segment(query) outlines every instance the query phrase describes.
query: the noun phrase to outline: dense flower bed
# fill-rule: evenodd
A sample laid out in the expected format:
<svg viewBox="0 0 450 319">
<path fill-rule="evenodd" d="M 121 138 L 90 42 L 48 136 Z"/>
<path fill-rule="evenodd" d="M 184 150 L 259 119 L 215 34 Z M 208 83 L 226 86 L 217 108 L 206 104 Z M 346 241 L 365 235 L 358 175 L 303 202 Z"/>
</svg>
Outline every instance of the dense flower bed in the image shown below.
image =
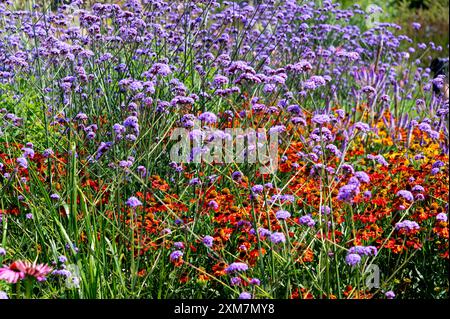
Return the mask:
<svg viewBox="0 0 450 319">
<path fill-rule="evenodd" d="M 377 12 L 366 12 L 356 5 L 346 11 L 330 1 L 317 2 L 270 1 L 263 4 L 129 0 L 116 4 L 95 4 L 88 9 L 78 0 L 53 12 L 37 5 L 20 8 L 8 1 L 0 2 L 0 265 L 0 297 L 65 298 L 405 298 L 448 298 L 448 207 L 449 175 L 448 146 L 448 92 L 445 75 L 437 75 L 427 66 L 442 49 L 432 43 L 413 43 L 394 23 L 365 23 Z M 261 172 L 261 162 L 191 161 L 196 155 L 211 152 L 207 144 L 193 149 L 184 163 L 171 160 L 172 134 L 179 129 L 189 129 L 188 140 L 227 141 L 230 128 L 262 128 L 277 136 L 276 172 Z M 248 159 L 252 150 L 246 149 L 243 158 Z M 24 292 L 17 283 L 26 282 Z"/>
</svg>

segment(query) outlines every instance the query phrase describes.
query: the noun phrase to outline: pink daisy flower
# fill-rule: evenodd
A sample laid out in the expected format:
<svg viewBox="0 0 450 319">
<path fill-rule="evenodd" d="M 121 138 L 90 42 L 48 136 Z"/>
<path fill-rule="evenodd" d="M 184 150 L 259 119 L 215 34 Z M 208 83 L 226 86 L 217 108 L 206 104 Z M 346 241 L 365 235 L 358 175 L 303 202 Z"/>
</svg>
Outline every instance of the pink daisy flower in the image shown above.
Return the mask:
<svg viewBox="0 0 450 319">
<path fill-rule="evenodd" d="M 2 267 L 4 268 L 0 268 L 0 280 L 4 280 L 9 283 L 17 283 L 17 282 L 25 277 L 25 271 L 26 267 L 25 267 L 24 263 L 19 261 L 20 262 L 16 262 L 12 263 L 9 267 L 7 266 Z"/>
<path fill-rule="evenodd" d="M 16 282 L 23 279 L 27 276 L 34 277 L 39 281 L 43 281 L 48 274 L 52 271 L 52 268 L 45 264 L 39 264 L 31 263 L 27 261 L 16 261 L 9 266 L 5 266 L 2 268 L 0 268 L 0 280 L 4 280 L 10 283 L 18 283 Z"/>
</svg>

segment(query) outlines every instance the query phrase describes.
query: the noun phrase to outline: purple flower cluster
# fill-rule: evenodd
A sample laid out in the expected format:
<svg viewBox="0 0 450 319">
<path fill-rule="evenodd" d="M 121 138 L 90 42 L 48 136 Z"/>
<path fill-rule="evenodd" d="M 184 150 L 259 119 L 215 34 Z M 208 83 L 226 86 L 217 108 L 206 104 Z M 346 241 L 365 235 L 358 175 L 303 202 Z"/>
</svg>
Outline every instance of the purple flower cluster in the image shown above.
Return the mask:
<svg viewBox="0 0 450 319">
<path fill-rule="evenodd" d="M 298 221 L 301 225 L 305 225 L 309 227 L 314 227 L 316 223 L 311 217 L 310 215 L 306 215 L 299 218 Z"/>
<path fill-rule="evenodd" d="M 239 272 L 243 272 L 247 271 L 249 267 L 248 266 L 247 264 L 240 262 L 236 262 L 232 263 L 225 269 L 226 273 L 230 274 Z"/>
<path fill-rule="evenodd" d="M 285 220 L 291 217 L 291 214 L 287 211 L 284 210 L 280 210 L 276 212 L 276 218 L 279 220 Z"/>
<path fill-rule="evenodd" d="M 407 233 L 409 233 L 420 229 L 420 227 L 417 222 L 408 220 L 403 220 L 405 221 L 397 222 L 395 225 L 395 229 L 398 230 L 403 230 Z"/>
<path fill-rule="evenodd" d="M 401 197 L 408 201 L 414 201 L 414 197 L 413 194 L 409 191 L 405 190 L 401 190 L 396 193 L 396 196 Z"/>
</svg>

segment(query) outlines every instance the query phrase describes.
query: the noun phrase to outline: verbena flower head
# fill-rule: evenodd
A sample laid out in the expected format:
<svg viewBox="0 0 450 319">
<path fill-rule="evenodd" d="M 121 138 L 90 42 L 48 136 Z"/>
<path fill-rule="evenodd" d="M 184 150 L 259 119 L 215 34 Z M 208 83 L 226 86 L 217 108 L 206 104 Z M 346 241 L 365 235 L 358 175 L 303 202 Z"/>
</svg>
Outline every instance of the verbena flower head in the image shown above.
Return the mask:
<svg viewBox="0 0 450 319">
<path fill-rule="evenodd" d="M 213 113 L 209 112 L 205 112 L 198 116 L 198 118 L 199 120 L 208 124 L 213 124 L 217 122 L 217 116 Z"/>
<path fill-rule="evenodd" d="M 436 220 L 442 222 L 446 222 L 448 221 L 448 217 L 446 213 L 440 213 L 436 216 Z"/>
<path fill-rule="evenodd" d="M 395 229 L 398 230 L 402 230 L 408 233 L 419 230 L 420 228 L 420 226 L 416 223 L 418 222 L 407 220 L 405 220 L 401 222 L 397 222 L 395 225 Z"/>
<path fill-rule="evenodd" d="M 238 272 L 244 272 L 248 270 L 248 265 L 242 262 L 235 262 L 231 264 L 225 269 L 226 273 L 230 274 Z"/>
<path fill-rule="evenodd" d="M 66 256 L 62 255 L 58 257 L 58 261 L 61 263 L 66 263 L 68 259 L 67 258 Z"/>
<path fill-rule="evenodd" d="M 414 201 L 414 197 L 412 193 L 409 191 L 405 190 L 401 190 L 397 192 L 396 195 L 397 196 L 401 197 L 408 201 Z"/>
<path fill-rule="evenodd" d="M 309 227 L 314 227 L 316 223 L 312 218 L 310 215 L 306 215 L 301 217 L 300 216 L 299 220 L 298 220 L 301 225 L 305 225 Z"/>
<path fill-rule="evenodd" d="M 126 205 L 132 208 L 137 208 L 137 207 L 142 205 L 142 202 L 138 199 L 135 197 L 134 196 L 130 197 L 126 202 Z"/>
<path fill-rule="evenodd" d="M 330 122 L 331 120 L 329 116 L 325 114 L 317 114 L 319 115 L 315 115 L 312 119 L 312 122 L 321 125 L 323 125 Z"/>
<path fill-rule="evenodd" d="M 291 217 L 291 215 L 288 211 L 282 210 L 280 210 L 276 212 L 276 218 L 279 220 L 283 220 L 287 219 Z"/>
<path fill-rule="evenodd" d="M 208 202 L 208 207 L 212 208 L 213 210 L 217 210 L 219 208 L 219 204 L 214 200 L 212 200 Z"/>
<path fill-rule="evenodd" d="M 28 169 L 28 162 L 26 158 L 24 157 L 21 157 L 17 158 L 17 164 L 21 167 L 26 169 L 27 167 Z"/>
<path fill-rule="evenodd" d="M 389 291 L 385 293 L 386 298 L 389 299 L 394 299 L 396 295 L 395 294 L 393 291 Z"/>
<path fill-rule="evenodd" d="M 179 250 L 186 248 L 185 247 L 185 246 L 183 242 L 174 242 L 174 247 Z"/>
<path fill-rule="evenodd" d="M 243 176 L 241 172 L 237 171 L 233 172 L 231 176 L 233 180 L 238 181 L 240 181 L 241 180 Z"/>
<path fill-rule="evenodd" d="M 376 256 L 378 252 L 377 248 L 374 246 L 354 246 L 349 249 L 349 254 L 357 254 L 361 256 Z"/>
<path fill-rule="evenodd" d="M 262 193 L 264 189 L 263 185 L 254 185 L 251 189 L 253 193 L 258 194 Z"/>
<path fill-rule="evenodd" d="M 279 232 L 275 232 L 270 235 L 270 241 L 275 244 L 277 244 L 284 243 L 286 240 L 285 235 L 283 233 Z"/>
<path fill-rule="evenodd" d="M 424 192 L 425 190 L 423 186 L 419 185 L 415 185 L 412 189 L 413 192 Z"/>
<path fill-rule="evenodd" d="M 417 22 L 414 22 L 410 25 L 412 26 L 414 30 L 419 30 L 421 28 L 421 24 Z"/>
<path fill-rule="evenodd" d="M 348 184 L 341 187 L 338 192 L 337 199 L 341 201 L 350 202 L 348 203 L 352 202 L 354 197 L 359 194 L 360 188 L 359 190 L 359 185 L 355 183 L 351 183 L 353 184 Z"/>
<path fill-rule="evenodd" d="M 329 215 L 331 212 L 331 208 L 328 206 L 324 205 L 320 207 L 320 210 L 319 210 L 322 215 Z"/>
<path fill-rule="evenodd" d="M 239 299 L 252 299 L 252 297 L 251 293 L 246 292 L 242 292 L 239 296 Z"/>
<path fill-rule="evenodd" d="M 364 183 L 368 183 L 370 182 L 370 178 L 368 174 L 362 171 L 357 171 L 359 172 L 355 172 L 355 176 L 360 182 Z"/>
<path fill-rule="evenodd" d="M 207 235 L 205 236 L 204 236 L 202 240 L 203 244 L 208 247 L 212 247 L 213 246 L 214 238 L 211 236 Z"/>
<path fill-rule="evenodd" d="M 179 260 L 183 257 L 184 253 L 183 252 L 179 250 L 177 250 L 173 251 L 170 255 L 170 259 L 173 263 L 174 262 L 181 261 Z"/>
<path fill-rule="evenodd" d="M 232 277 L 230 280 L 230 285 L 233 286 L 237 286 L 241 285 L 242 281 L 243 280 L 239 277 Z"/>
<path fill-rule="evenodd" d="M 359 264 L 361 261 L 361 256 L 358 254 L 351 253 L 347 255 L 345 259 L 346 263 L 351 266 L 355 266 Z"/>
<path fill-rule="evenodd" d="M 252 285 L 254 285 L 258 286 L 262 283 L 261 282 L 258 278 L 253 278 L 248 282 Z"/>
</svg>

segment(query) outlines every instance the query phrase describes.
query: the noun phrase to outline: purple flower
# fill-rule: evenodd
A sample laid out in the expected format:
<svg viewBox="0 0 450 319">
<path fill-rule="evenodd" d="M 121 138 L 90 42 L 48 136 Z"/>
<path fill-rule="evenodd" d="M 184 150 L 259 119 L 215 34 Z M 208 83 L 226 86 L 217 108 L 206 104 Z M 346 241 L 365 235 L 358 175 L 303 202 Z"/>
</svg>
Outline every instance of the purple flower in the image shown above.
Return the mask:
<svg viewBox="0 0 450 319">
<path fill-rule="evenodd" d="M 67 278 L 71 277 L 72 273 L 69 270 L 65 269 L 57 269 L 52 272 L 53 275 L 59 276 Z"/>
<path fill-rule="evenodd" d="M 4 300 L 9 299 L 7 293 L 3 291 L 0 291 L 0 300 Z"/>
<path fill-rule="evenodd" d="M 419 185 L 415 185 L 412 189 L 413 192 L 423 192 L 425 191 L 423 186 Z"/>
<path fill-rule="evenodd" d="M 240 181 L 241 180 L 243 175 L 242 174 L 242 173 L 238 171 L 234 171 L 236 172 L 233 172 L 231 176 L 233 180 L 238 181 Z"/>
<path fill-rule="evenodd" d="M 199 120 L 204 122 L 208 124 L 213 124 L 217 122 L 217 116 L 213 113 L 209 112 L 205 112 L 201 114 L 198 117 Z"/>
<path fill-rule="evenodd" d="M 358 254 L 351 253 L 347 255 L 345 259 L 346 263 L 351 266 L 355 266 L 360 263 L 361 259 L 361 256 Z"/>
<path fill-rule="evenodd" d="M 131 197 L 126 201 L 126 205 L 132 208 L 135 208 L 142 205 L 142 201 L 141 203 L 140 200 L 133 196 Z"/>
<path fill-rule="evenodd" d="M 209 248 L 213 246 L 213 244 L 214 238 L 212 236 L 206 235 L 208 236 L 204 236 L 202 240 L 203 244 L 205 244 L 205 246 L 209 247 Z"/>
<path fill-rule="evenodd" d="M 288 211 L 282 210 L 280 210 L 276 212 L 276 218 L 279 220 L 283 220 L 287 219 L 291 217 L 291 215 Z"/>
<path fill-rule="evenodd" d="M 440 213 L 436 216 L 436 220 L 440 221 L 441 222 L 447 222 L 448 218 L 446 213 Z"/>
<path fill-rule="evenodd" d="M 62 263 L 66 263 L 67 261 L 68 260 L 66 256 L 62 255 L 58 257 L 59 262 Z"/>
<path fill-rule="evenodd" d="M 424 132 L 429 132 L 431 131 L 431 127 L 428 123 L 424 122 L 423 122 L 421 123 L 420 123 L 418 127 L 419 129 L 420 130 Z"/>
<path fill-rule="evenodd" d="M 137 172 L 139 173 L 141 177 L 145 177 L 147 170 L 144 166 L 138 166 L 137 168 Z"/>
<path fill-rule="evenodd" d="M 389 291 L 385 293 L 386 298 L 389 299 L 394 299 L 396 295 L 395 294 L 393 291 Z"/>
<path fill-rule="evenodd" d="M 376 94 L 376 89 L 371 86 L 366 86 L 361 89 L 362 92 L 368 94 L 368 95 L 372 95 Z"/>
<path fill-rule="evenodd" d="M 262 227 L 260 227 L 259 229 L 258 227 L 258 232 L 259 236 L 264 238 L 271 235 L 272 234 L 269 230 Z"/>
<path fill-rule="evenodd" d="M 437 175 L 435 174 L 439 173 L 440 169 L 436 167 L 434 168 L 432 168 L 431 173 L 431 175 Z"/>
<path fill-rule="evenodd" d="M 365 183 L 369 183 L 370 182 L 370 178 L 368 174 L 362 171 L 359 171 L 355 173 L 356 178 L 361 182 Z"/>
<path fill-rule="evenodd" d="M 415 200 L 417 201 L 421 201 L 425 200 L 425 196 L 421 193 L 419 193 L 415 195 Z"/>
<path fill-rule="evenodd" d="M 219 208 L 219 204 L 216 201 L 212 200 L 210 202 L 209 200 L 208 207 L 209 207 L 213 209 L 213 210 L 217 210 Z"/>
<path fill-rule="evenodd" d="M 355 171 L 354 170 L 353 166 L 349 164 L 343 164 L 341 167 L 344 173 L 347 174 L 354 174 Z"/>
<path fill-rule="evenodd" d="M 376 256 L 378 252 L 377 248 L 374 246 L 354 246 L 349 249 L 349 254 L 357 254 L 361 256 Z"/>
<path fill-rule="evenodd" d="M 216 75 L 213 80 L 213 83 L 214 87 L 220 87 L 229 83 L 229 79 L 225 76 L 221 75 Z"/>
<path fill-rule="evenodd" d="M 370 154 L 366 157 L 369 159 L 375 160 L 376 161 L 380 164 L 387 167 L 389 165 L 388 163 L 382 155 L 378 155 L 374 156 Z"/>
<path fill-rule="evenodd" d="M 414 201 L 414 198 L 412 193 L 406 190 L 401 190 L 397 192 L 396 196 L 400 196 L 404 198 L 405 200 L 410 201 Z"/>
<path fill-rule="evenodd" d="M 35 154 L 35 153 L 33 149 L 28 147 L 25 147 L 21 149 L 23 152 L 23 157 L 28 158 L 26 157 L 30 158 L 34 158 Z"/>
<path fill-rule="evenodd" d="M 438 160 L 439 161 L 434 162 L 432 166 L 432 168 L 439 168 L 445 166 L 445 165 L 442 161 Z"/>
<path fill-rule="evenodd" d="M 180 250 L 185 248 L 185 246 L 183 242 L 174 242 L 174 246 L 175 248 Z"/>
<path fill-rule="evenodd" d="M 125 133 L 126 131 L 126 130 L 125 126 L 124 126 L 120 124 L 117 123 L 113 125 L 113 129 L 116 135 L 121 135 Z"/>
<path fill-rule="evenodd" d="M 281 133 L 285 131 L 286 129 L 287 128 L 283 125 L 276 125 L 272 127 L 269 130 L 269 134 L 271 135 L 275 133 Z"/>
<path fill-rule="evenodd" d="M 20 167 L 27 169 L 25 168 L 28 168 L 28 163 L 26 158 L 24 157 L 20 157 L 16 159 L 17 163 Z"/>
<path fill-rule="evenodd" d="M 330 214 L 331 210 L 332 209 L 328 206 L 324 205 L 325 206 L 321 206 L 319 211 L 321 211 L 319 212 L 323 215 L 327 215 Z"/>
<path fill-rule="evenodd" d="M 317 124 L 322 125 L 327 123 L 331 121 L 330 117 L 328 115 L 324 114 L 319 114 L 317 115 L 316 115 L 312 118 L 312 122 Z"/>
<path fill-rule="evenodd" d="M 421 24 L 416 22 L 414 22 L 410 25 L 412 26 L 414 30 L 419 30 L 421 28 Z"/>
<path fill-rule="evenodd" d="M 0 247 L 0 256 L 5 256 L 6 254 L 6 250 L 4 248 Z"/>
<path fill-rule="evenodd" d="M 355 122 L 354 128 L 355 128 L 365 133 L 366 133 L 370 131 L 370 126 L 368 124 L 361 122 L 357 122 L 356 124 Z"/>
<path fill-rule="evenodd" d="M 51 194 L 50 197 L 52 200 L 58 201 L 60 198 L 60 196 L 58 194 L 54 193 L 55 194 Z"/>
<path fill-rule="evenodd" d="M 244 272 L 248 270 L 248 265 L 244 263 L 240 262 L 235 262 L 231 264 L 224 270 L 229 274 L 239 272 Z"/>
<path fill-rule="evenodd" d="M 193 186 L 195 185 L 199 185 L 201 183 L 199 178 L 193 178 L 189 181 L 189 185 Z"/>
<path fill-rule="evenodd" d="M 363 194 L 364 198 L 369 199 L 373 196 L 372 195 L 371 191 L 367 190 L 366 192 L 365 190 Z"/>
<path fill-rule="evenodd" d="M 169 66 L 167 64 L 161 63 L 155 63 L 148 72 L 144 72 L 143 76 L 145 77 L 149 77 L 150 74 L 163 76 L 164 77 L 169 75 L 170 73 L 171 75 L 171 70 Z"/>
<path fill-rule="evenodd" d="M 54 153 L 52 149 L 47 149 L 43 151 L 43 155 L 45 158 L 49 158 L 49 157 L 54 155 Z"/>
<path fill-rule="evenodd" d="M 252 295 L 250 293 L 246 292 L 242 292 L 239 296 L 239 299 L 252 299 Z"/>
<path fill-rule="evenodd" d="M 337 199 L 341 201 L 350 202 L 352 202 L 353 198 L 359 193 L 359 185 L 355 183 L 350 183 L 352 184 L 345 185 L 343 186 L 339 189 Z"/>
<path fill-rule="evenodd" d="M 272 243 L 277 244 L 284 243 L 286 240 L 285 235 L 283 233 L 279 232 L 275 232 L 270 235 L 270 239 Z"/>
<path fill-rule="evenodd" d="M 262 193 L 264 188 L 262 185 L 254 185 L 251 189 L 253 193 L 258 194 Z"/>
<path fill-rule="evenodd" d="M 309 227 L 313 227 L 315 226 L 315 222 L 311 217 L 310 215 L 306 215 L 299 218 L 298 221 L 300 224 L 305 225 Z"/>
<path fill-rule="evenodd" d="M 101 142 L 99 148 L 98 146 L 96 158 L 97 160 L 112 147 L 113 143 L 111 142 Z"/>
<path fill-rule="evenodd" d="M 25 218 L 26 216 L 26 219 L 33 219 L 33 214 L 31 213 L 27 213 L 29 214 L 26 214 Z"/>
<path fill-rule="evenodd" d="M 177 250 L 173 251 L 170 255 L 170 260 L 173 262 L 175 262 L 179 260 L 184 254 L 183 252 L 179 250 Z"/>
<path fill-rule="evenodd" d="M 420 228 L 420 226 L 416 223 L 418 222 L 407 220 L 405 220 L 401 222 L 397 222 L 395 225 L 395 229 L 398 230 L 404 230 L 408 233 L 413 231 L 415 230 L 419 230 Z"/>
<path fill-rule="evenodd" d="M 242 279 L 239 277 L 232 277 L 230 280 L 230 285 L 233 286 L 238 286 L 242 283 Z"/>
<path fill-rule="evenodd" d="M 253 278 L 248 282 L 252 285 L 254 285 L 259 286 L 261 283 L 259 279 L 257 278 Z"/>
</svg>

